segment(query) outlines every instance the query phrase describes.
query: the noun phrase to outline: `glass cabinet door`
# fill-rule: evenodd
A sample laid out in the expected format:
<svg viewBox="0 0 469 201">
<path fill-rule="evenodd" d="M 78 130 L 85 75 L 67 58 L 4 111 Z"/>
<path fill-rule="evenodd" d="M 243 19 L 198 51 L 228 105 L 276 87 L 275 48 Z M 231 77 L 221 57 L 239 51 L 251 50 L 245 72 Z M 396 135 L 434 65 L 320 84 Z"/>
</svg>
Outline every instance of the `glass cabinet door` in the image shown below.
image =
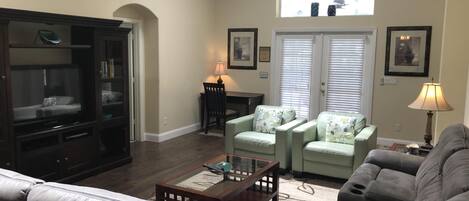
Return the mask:
<svg viewBox="0 0 469 201">
<path fill-rule="evenodd" d="M 5 54 L 0 54 L 0 155 L 2 155 L 6 153 L 1 153 L 1 148 L 5 148 L 8 143 L 8 120 L 7 107 L 8 109 L 7 102 L 7 90 L 6 92 L 7 86 L 7 74 L 6 67 L 3 61 L 5 61 Z M 5 24 L 0 24 L 0 38 L 4 38 L 8 35 L 7 32 L 7 25 Z M 7 47 L 8 47 L 5 41 L 6 40 L 0 40 L 0 49 L 2 52 L 7 51 Z"/>
<path fill-rule="evenodd" d="M 0 83 L 0 144 L 1 146 L 2 142 L 7 142 L 8 138 L 7 131 L 7 119 L 8 115 L 6 113 L 6 101 L 5 80 L 6 78 L 4 74 L 3 73 L 0 73 L 1 74 Z"/>
<path fill-rule="evenodd" d="M 127 115 L 128 101 L 128 80 L 127 67 L 128 69 L 127 60 L 127 43 L 126 34 L 121 36 L 104 36 L 101 42 L 102 47 L 100 49 L 102 55 L 99 67 L 100 77 L 100 82 L 101 86 L 100 89 L 102 113 L 102 120 L 106 121 Z"/>
</svg>

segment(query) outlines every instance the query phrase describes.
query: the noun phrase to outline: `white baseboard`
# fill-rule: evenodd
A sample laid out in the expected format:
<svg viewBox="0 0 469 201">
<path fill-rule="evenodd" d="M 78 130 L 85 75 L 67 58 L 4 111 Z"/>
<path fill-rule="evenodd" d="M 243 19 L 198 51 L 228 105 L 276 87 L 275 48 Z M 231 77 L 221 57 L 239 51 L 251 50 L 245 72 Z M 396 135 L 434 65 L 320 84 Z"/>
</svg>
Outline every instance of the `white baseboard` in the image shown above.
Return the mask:
<svg viewBox="0 0 469 201">
<path fill-rule="evenodd" d="M 158 142 L 158 143 L 162 142 L 178 137 L 194 132 L 200 129 L 200 125 L 201 124 L 197 123 L 195 124 L 194 124 L 179 128 L 162 133 L 158 134 L 152 133 L 145 133 L 144 136 L 144 141 Z"/>
<path fill-rule="evenodd" d="M 150 133 L 145 133 L 144 136 L 144 141 L 157 142 L 159 143 L 162 142 L 178 137 L 197 131 L 201 128 L 199 123 L 195 123 L 197 124 L 194 124 L 179 128 L 165 132 L 160 134 Z M 415 143 L 420 144 L 424 144 L 424 142 L 413 141 L 396 139 L 390 138 L 381 138 L 381 137 L 377 139 L 379 145 L 390 146 L 395 143 L 402 144 L 410 144 Z"/>
<path fill-rule="evenodd" d="M 424 142 L 420 142 L 414 141 L 404 140 L 388 138 L 378 138 L 377 140 L 379 145 L 390 146 L 395 143 L 402 144 L 414 144 L 412 143 L 420 144 L 424 144 Z"/>
</svg>

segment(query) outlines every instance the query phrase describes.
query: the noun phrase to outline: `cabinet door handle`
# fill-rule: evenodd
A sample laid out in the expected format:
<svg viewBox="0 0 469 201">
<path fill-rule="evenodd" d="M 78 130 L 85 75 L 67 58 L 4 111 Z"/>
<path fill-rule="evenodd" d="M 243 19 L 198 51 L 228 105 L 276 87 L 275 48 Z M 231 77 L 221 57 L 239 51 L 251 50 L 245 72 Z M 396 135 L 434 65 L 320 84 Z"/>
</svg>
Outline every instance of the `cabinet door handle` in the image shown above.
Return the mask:
<svg viewBox="0 0 469 201">
<path fill-rule="evenodd" d="M 83 132 L 85 133 L 81 133 L 70 136 L 66 136 L 65 139 L 67 141 L 79 138 L 86 136 L 90 135 L 89 134 L 88 132 Z"/>
<path fill-rule="evenodd" d="M 56 163 L 60 164 L 61 161 L 60 160 L 56 160 Z"/>
<path fill-rule="evenodd" d="M 1 77 L 2 80 L 5 80 L 6 78 L 5 74 L 4 76 L 3 74 Z"/>
<path fill-rule="evenodd" d="M 8 162 L 5 164 L 7 167 L 11 166 L 11 164 L 12 163 Z"/>
<path fill-rule="evenodd" d="M 67 161 L 70 159 L 67 157 L 65 157 L 64 160 Z"/>
</svg>

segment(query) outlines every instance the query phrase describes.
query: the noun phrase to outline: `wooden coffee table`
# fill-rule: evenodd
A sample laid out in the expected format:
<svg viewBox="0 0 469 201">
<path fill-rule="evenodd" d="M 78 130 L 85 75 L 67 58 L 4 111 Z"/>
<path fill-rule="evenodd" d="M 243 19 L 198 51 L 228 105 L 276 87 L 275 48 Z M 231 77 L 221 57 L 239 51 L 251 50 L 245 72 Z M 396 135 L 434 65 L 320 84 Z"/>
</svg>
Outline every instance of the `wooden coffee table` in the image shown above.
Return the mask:
<svg viewBox="0 0 469 201">
<path fill-rule="evenodd" d="M 217 175 L 208 171 L 202 164 L 195 164 L 176 172 L 167 179 L 156 185 L 156 201 L 184 201 L 188 200 L 207 201 L 266 201 L 270 200 L 277 201 L 279 195 L 278 191 L 279 181 L 279 162 L 224 154 L 207 161 L 208 164 L 213 164 L 224 161 L 232 164 L 233 169 L 228 175 Z"/>
</svg>

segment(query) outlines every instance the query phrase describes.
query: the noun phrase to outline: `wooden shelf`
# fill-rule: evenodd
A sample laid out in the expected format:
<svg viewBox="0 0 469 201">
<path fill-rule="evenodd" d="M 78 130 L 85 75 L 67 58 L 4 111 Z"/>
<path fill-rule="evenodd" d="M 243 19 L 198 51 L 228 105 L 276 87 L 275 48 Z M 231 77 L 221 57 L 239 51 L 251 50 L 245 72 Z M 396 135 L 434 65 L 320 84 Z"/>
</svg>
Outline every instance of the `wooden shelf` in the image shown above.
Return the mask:
<svg viewBox="0 0 469 201">
<path fill-rule="evenodd" d="M 121 77 L 116 77 L 112 78 L 102 78 L 101 81 L 104 82 L 112 82 L 123 81 L 123 78 Z"/>
<path fill-rule="evenodd" d="M 123 101 L 117 101 L 115 102 L 103 103 L 102 106 L 105 107 L 120 106 L 123 104 Z"/>
<path fill-rule="evenodd" d="M 10 44 L 9 47 L 12 48 L 49 48 L 54 49 L 52 48 L 61 49 L 87 49 L 93 47 L 90 45 L 76 45 L 64 44 L 56 45 L 38 44 L 21 44 L 17 43 L 19 44 Z"/>
</svg>

